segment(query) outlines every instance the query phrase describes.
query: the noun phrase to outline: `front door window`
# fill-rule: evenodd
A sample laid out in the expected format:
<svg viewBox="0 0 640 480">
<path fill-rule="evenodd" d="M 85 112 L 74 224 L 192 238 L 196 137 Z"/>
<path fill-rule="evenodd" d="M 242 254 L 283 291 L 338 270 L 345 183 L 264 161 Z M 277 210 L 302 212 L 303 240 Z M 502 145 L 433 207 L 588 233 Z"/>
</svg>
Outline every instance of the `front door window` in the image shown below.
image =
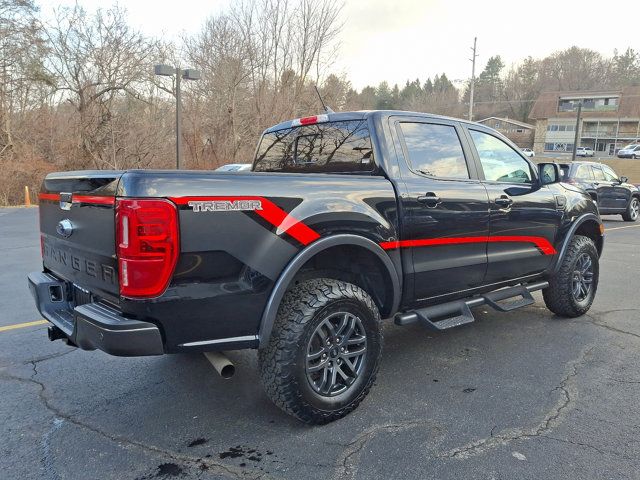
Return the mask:
<svg viewBox="0 0 640 480">
<path fill-rule="evenodd" d="M 474 142 L 486 180 L 490 181 L 514 183 L 532 184 L 532 175 L 529 163 L 525 160 L 512 148 L 507 144 L 498 138 L 485 132 L 471 130 L 470 132 Z"/>
</svg>

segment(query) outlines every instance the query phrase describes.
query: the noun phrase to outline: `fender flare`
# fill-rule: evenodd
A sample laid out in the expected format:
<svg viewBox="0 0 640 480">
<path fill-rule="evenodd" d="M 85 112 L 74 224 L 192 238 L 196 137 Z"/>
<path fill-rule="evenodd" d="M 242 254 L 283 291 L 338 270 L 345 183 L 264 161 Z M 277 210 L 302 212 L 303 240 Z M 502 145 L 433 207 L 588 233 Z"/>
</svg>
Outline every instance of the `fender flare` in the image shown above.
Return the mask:
<svg viewBox="0 0 640 480">
<path fill-rule="evenodd" d="M 565 256 L 572 238 L 580 225 L 587 221 L 592 220 L 596 222 L 600 225 L 603 225 L 601 220 L 595 213 L 587 213 L 578 217 L 573 223 L 569 229 L 563 241 L 554 265 L 551 270 L 552 273 L 556 273 L 559 269 Z"/>
<path fill-rule="evenodd" d="M 349 234 L 338 234 L 332 236 L 321 238 L 297 254 L 288 264 L 278 278 L 267 302 L 261 320 L 258 338 L 260 347 L 264 347 L 269 341 L 278 310 L 280 304 L 292 280 L 305 263 L 319 252 L 335 246 L 350 245 L 362 247 L 373 253 L 380 259 L 387 270 L 392 283 L 393 296 L 391 314 L 397 311 L 401 296 L 400 277 L 391 259 L 380 246 L 371 240 L 361 236 Z"/>
</svg>

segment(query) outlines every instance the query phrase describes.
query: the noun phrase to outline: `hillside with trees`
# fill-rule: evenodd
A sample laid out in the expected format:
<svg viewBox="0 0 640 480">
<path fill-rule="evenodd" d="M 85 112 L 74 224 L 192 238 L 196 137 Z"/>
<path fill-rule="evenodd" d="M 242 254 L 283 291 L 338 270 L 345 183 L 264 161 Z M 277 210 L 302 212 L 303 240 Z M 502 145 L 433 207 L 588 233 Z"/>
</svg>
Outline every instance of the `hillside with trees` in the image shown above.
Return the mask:
<svg viewBox="0 0 640 480">
<path fill-rule="evenodd" d="M 58 8 L 53 18 L 44 18 L 34 0 L 0 0 L 0 162 L 3 172 L 0 182 L 0 205 L 21 203 L 24 184 L 36 192 L 45 173 L 56 170 L 146 168 L 172 168 L 175 160 L 174 117 L 174 86 L 169 78 L 153 76 L 154 63 L 189 66 L 202 71 L 202 80 L 183 83 L 183 135 L 184 163 L 187 168 L 212 169 L 226 163 L 251 161 L 257 138 L 263 129 L 283 120 L 319 112 L 321 107 L 313 86 L 317 84 L 325 100 L 334 110 L 401 109 L 464 117 L 469 108 L 468 82 L 453 82 L 444 72 L 431 78 L 417 78 L 400 85 L 382 83 L 355 91 L 348 79 L 332 73 L 332 59 L 339 55 L 338 37 L 344 25 L 339 0 L 240 0 L 222 13 L 208 19 L 197 33 L 172 43 L 147 36 L 130 25 L 125 9 L 117 6 L 89 12 L 79 6 Z M 529 58 L 507 67 L 498 53 L 487 60 L 476 80 L 475 118 L 498 115 L 526 121 L 535 98 L 541 91 L 615 88 L 640 83 L 640 54 L 627 46 L 610 58 L 588 49 L 572 47 L 541 59 Z"/>
</svg>

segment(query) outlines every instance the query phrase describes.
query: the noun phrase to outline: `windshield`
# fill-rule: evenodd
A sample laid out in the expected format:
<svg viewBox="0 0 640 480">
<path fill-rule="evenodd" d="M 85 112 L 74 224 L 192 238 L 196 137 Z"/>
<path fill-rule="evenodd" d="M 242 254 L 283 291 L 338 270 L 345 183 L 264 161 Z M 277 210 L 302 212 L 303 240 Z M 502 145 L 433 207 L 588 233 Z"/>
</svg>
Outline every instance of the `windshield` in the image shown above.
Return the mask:
<svg viewBox="0 0 640 480">
<path fill-rule="evenodd" d="M 365 173 L 372 172 L 374 168 L 373 156 L 370 135 L 366 120 L 353 120 L 323 123 L 291 128 L 265 133 L 261 139 L 254 165 L 254 171 L 263 172 L 357 173 Z"/>
</svg>

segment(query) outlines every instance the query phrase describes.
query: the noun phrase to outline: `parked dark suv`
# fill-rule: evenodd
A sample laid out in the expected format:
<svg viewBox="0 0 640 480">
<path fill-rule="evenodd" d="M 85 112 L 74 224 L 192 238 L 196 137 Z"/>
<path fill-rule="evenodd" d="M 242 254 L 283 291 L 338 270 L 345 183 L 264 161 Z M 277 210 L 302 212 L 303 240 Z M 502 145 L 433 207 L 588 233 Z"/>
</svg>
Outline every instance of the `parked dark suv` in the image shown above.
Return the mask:
<svg viewBox="0 0 640 480">
<path fill-rule="evenodd" d="M 598 205 L 600 214 L 621 214 L 625 221 L 636 222 L 640 212 L 640 190 L 635 186 L 629 183 L 627 177 L 617 175 L 612 168 L 606 165 L 593 162 L 574 162 L 569 164 L 560 164 L 564 182 L 582 187 L 591 195 Z"/>
</svg>

